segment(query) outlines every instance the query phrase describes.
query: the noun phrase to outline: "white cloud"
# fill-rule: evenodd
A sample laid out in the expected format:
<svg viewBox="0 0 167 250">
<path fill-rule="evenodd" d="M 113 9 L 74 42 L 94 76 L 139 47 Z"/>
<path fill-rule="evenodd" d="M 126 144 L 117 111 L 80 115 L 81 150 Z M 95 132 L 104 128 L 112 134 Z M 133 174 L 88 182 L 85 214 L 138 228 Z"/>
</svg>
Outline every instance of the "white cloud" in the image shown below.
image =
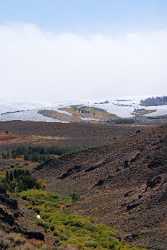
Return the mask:
<svg viewBox="0 0 167 250">
<path fill-rule="evenodd" d="M 1 96 L 14 100 L 39 101 L 59 101 L 71 99 L 81 99 L 100 98 L 113 96 L 138 95 L 152 95 L 167 94 L 167 32 L 163 31 L 148 33 L 127 34 L 122 36 L 113 36 L 102 34 L 96 34 L 88 36 L 73 34 L 61 34 L 51 33 L 41 30 L 38 26 L 27 24 L 20 25 L 0 25 L 0 76 Z"/>
</svg>

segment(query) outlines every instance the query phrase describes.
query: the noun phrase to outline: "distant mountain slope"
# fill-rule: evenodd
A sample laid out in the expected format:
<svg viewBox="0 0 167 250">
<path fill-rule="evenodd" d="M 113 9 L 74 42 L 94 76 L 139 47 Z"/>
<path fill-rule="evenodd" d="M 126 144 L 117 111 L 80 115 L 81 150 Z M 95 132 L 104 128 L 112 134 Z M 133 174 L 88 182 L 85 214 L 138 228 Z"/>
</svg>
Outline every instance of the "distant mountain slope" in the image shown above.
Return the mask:
<svg viewBox="0 0 167 250">
<path fill-rule="evenodd" d="M 104 109 L 96 107 L 83 105 L 72 105 L 62 108 L 60 108 L 56 110 L 40 110 L 39 113 L 47 117 L 49 117 L 55 119 L 55 118 L 58 119 L 63 122 L 90 122 L 94 123 L 105 122 L 115 120 L 118 118 L 115 114 L 112 114 Z"/>
</svg>

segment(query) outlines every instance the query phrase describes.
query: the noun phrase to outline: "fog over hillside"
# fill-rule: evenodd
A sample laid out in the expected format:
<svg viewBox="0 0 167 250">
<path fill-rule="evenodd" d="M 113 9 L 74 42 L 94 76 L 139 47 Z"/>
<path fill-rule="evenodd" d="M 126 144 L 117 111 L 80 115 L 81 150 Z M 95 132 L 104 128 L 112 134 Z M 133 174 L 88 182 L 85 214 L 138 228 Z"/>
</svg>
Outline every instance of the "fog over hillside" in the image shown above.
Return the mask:
<svg viewBox="0 0 167 250">
<path fill-rule="evenodd" d="M 57 102 L 72 99 L 78 99 L 109 98 L 112 96 L 150 95 L 164 95 L 167 90 L 167 75 L 166 71 L 167 63 L 166 59 L 167 55 L 166 45 L 167 41 L 167 32 L 165 31 L 122 33 L 121 35 L 109 33 L 95 33 L 89 34 L 48 32 L 36 25 L 32 24 L 12 24 L 4 25 L 0 24 L 0 62 L 1 72 L 0 76 L 1 90 L 4 99 L 11 101 L 46 102 Z"/>
</svg>

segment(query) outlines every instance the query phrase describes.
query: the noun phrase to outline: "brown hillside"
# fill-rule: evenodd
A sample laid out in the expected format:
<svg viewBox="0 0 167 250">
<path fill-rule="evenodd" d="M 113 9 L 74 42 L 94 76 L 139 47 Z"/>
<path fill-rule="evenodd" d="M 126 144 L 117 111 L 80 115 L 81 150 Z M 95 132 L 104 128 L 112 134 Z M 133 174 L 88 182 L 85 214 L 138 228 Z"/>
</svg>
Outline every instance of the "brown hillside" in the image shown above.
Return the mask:
<svg viewBox="0 0 167 250">
<path fill-rule="evenodd" d="M 129 127 L 128 133 L 124 133 L 124 127 L 117 129 L 117 137 L 114 137 L 103 146 L 99 146 L 96 148 L 86 150 L 79 153 L 62 157 L 57 160 L 51 160 L 40 166 L 33 174 L 37 177 L 48 179 L 48 189 L 62 193 L 71 193 L 76 192 L 81 194 L 81 201 L 71 209 L 82 214 L 92 215 L 99 221 L 116 226 L 121 233 L 121 237 L 134 243 L 138 244 L 142 244 L 153 249 L 161 249 L 165 250 L 167 245 L 167 164 L 167 126 L 155 127 L 149 127 L 142 127 Z"/>
</svg>

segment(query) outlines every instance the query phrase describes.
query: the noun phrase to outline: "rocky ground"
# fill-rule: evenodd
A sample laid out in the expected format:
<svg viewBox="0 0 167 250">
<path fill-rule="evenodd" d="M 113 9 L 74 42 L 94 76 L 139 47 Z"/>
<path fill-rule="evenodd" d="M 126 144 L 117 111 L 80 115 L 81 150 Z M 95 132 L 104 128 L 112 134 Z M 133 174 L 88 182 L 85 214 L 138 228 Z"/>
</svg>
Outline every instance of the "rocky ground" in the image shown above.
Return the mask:
<svg viewBox="0 0 167 250">
<path fill-rule="evenodd" d="M 7 249 L 36 249 L 44 244 L 44 242 L 49 246 L 50 244 L 42 228 L 36 226 L 35 223 L 33 225 L 33 221 L 36 215 L 33 211 L 29 211 L 20 200 L 12 198 L 8 195 L 3 187 L 0 187 L 0 249 L 4 250 Z"/>
<path fill-rule="evenodd" d="M 63 195 L 77 194 L 81 198 L 75 204 L 71 204 L 69 208 L 72 213 L 91 216 L 99 223 L 104 223 L 117 229 L 118 230 L 120 239 L 124 240 L 130 244 L 143 246 L 155 250 L 166 250 L 167 246 L 167 182 L 167 173 L 166 169 L 167 159 L 167 125 L 158 126 L 154 125 L 143 126 L 125 125 L 116 125 L 112 126 L 106 125 L 76 124 L 55 124 L 23 122 L 8 122 L 6 123 L 0 123 L 0 131 L 1 135 L 8 134 L 5 142 L 3 135 L 1 142 L 1 149 L 31 142 L 35 145 L 42 145 L 47 146 L 51 143 L 54 147 L 65 147 L 79 148 L 79 150 L 54 158 L 49 159 L 43 163 L 35 162 L 31 162 L 25 167 L 30 169 L 33 176 L 38 179 L 45 179 L 47 184 L 46 189 L 50 192 L 57 192 Z M 46 237 L 46 242 L 52 242 L 52 237 L 48 239 L 48 235 L 40 228 L 26 228 L 26 232 L 23 231 L 25 226 L 24 217 L 13 200 L 16 207 L 17 216 L 14 217 L 14 208 L 7 205 L 1 202 L 2 210 L 7 211 L 7 219 L 9 214 L 12 214 L 12 220 L 9 215 L 9 222 L 4 222 L 3 211 L 0 219 L 10 233 L 20 233 L 13 229 L 13 227 L 20 230 L 23 238 L 27 244 L 27 235 L 30 231 L 42 233 L 34 236 L 33 240 L 28 238 L 28 243 L 31 244 L 42 239 L 35 239 L 40 235 Z M 11 164 L 11 159 L 5 159 L 1 165 L 1 172 L 3 169 L 3 165 L 9 168 Z M 14 159 L 15 163 L 23 164 L 23 159 Z M 10 199 L 2 190 L 0 195 Z M 17 201 L 23 209 L 24 203 Z M 30 213 L 25 209 L 25 215 Z M 10 225 L 10 221 L 15 224 Z M 35 216 L 32 212 L 31 216 Z"/>
<path fill-rule="evenodd" d="M 123 136 L 119 136 L 111 140 L 109 144 L 68 156 L 63 157 L 57 160 L 51 160 L 40 167 L 33 173 L 37 177 L 44 177 L 49 180 L 48 189 L 53 191 L 56 190 L 61 193 L 75 192 L 80 193 L 82 198 L 79 203 L 72 208 L 78 213 L 95 217 L 99 221 L 117 227 L 122 237 L 127 240 L 136 244 L 141 244 L 152 249 L 166 249 L 167 243 L 167 233 L 166 235 L 167 219 L 166 215 L 167 207 L 167 174 L 166 170 L 167 158 L 166 154 L 167 150 L 167 138 L 166 136 L 167 130 L 165 125 L 160 128 L 156 127 L 139 127 L 134 130 L 129 130 L 129 134 Z"/>
</svg>

